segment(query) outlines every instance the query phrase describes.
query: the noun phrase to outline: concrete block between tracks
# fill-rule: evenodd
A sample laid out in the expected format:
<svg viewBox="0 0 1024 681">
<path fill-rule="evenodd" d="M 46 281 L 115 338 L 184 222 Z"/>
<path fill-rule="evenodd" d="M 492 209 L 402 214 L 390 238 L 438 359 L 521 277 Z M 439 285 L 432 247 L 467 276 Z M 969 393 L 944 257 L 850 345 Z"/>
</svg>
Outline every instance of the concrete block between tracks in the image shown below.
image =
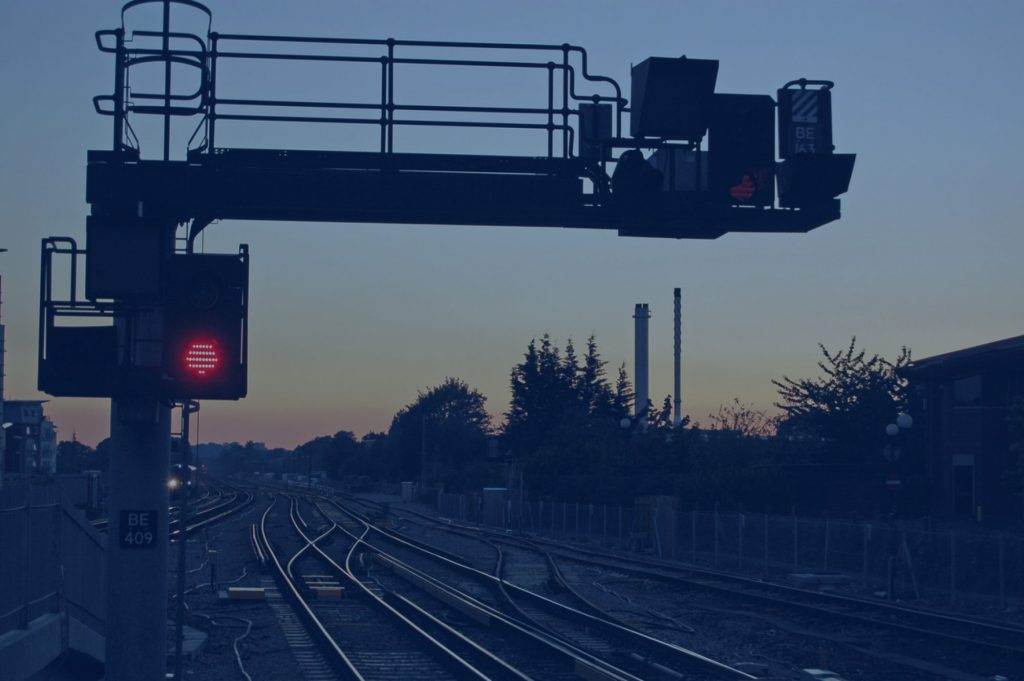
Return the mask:
<svg viewBox="0 0 1024 681">
<path fill-rule="evenodd" d="M 229 587 L 226 591 L 222 591 L 218 594 L 222 600 L 265 600 L 265 590 L 261 587 Z"/>
<path fill-rule="evenodd" d="M 824 589 L 848 583 L 852 581 L 848 575 L 837 573 L 792 573 L 787 576 L 787 581 L 795 585 L 807 588 L 813 588 Z"/>
<path fill-rule="evenodd" d="M 317 600 L 341 600 L 344 589 L 340 586 L 324 586 L 314 585 L 310 587 Z"/>
</svg>

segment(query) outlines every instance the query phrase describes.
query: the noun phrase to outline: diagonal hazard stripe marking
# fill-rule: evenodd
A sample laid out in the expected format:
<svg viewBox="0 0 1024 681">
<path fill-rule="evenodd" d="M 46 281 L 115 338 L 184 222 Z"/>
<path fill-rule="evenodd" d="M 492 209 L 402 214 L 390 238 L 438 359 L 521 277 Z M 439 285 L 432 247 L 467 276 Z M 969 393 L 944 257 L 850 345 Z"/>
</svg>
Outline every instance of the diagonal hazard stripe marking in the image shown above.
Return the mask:
<svg viewBox="0 0 1024 681">
<path fill-rule="evenodd" d="M 792 118 L 793 122 L 804 123 L 818 123 L 818 100 L 817 93 L 813 91 L 799 91 L 793 94 L 792 103 Z"/>
</svg>

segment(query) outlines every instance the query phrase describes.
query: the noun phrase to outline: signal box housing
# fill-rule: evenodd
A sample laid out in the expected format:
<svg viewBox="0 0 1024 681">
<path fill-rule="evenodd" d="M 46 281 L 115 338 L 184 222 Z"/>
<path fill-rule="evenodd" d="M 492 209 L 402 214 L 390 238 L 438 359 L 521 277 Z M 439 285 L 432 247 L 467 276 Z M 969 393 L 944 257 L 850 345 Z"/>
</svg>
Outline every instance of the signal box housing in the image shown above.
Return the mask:
<svg viewBox="0 0 1024 681">
<path fill-rule="evenodd" d="M 714 114 L 709 130 L 709 183 L 712 201 L 733 205 L 772 206 L 775 198 L 775 104 L 769 95 L 715 94 L 714 99 Z"/>
<path fill-rule="evenodd" d="M 248 260 L 244 253 L 239 255 L 179 254 L 168 259 L 164 290 L 163 355 L 164 393 L 171 397 L 185 399 L 238 399 L 246 395 Z"/>
<path fill-rule="evenodd" d="M 678 59 L 650 57 L 631 69 L 631 97 L 630 132 L 633 137 L 658 137 L 663 139 L 696 141 L 702 138 L 708 127 L 712 112 L 714 87 L 717 79 L 719 62 L 715 60 L 689 59 L 684 56 Z"/>
<path fill-rule="evenodd" d="M 147 396 L 162 399 L 240 399 L 247 391 L 248 248 L 243 245 L 237 255 L 177 254 L 160 260 L 160 285 L 144 298 L 105 300 L 116 290 L 129 290 L 112 279 L 106 279 L 116 287 L 87 289 L 98 300 L 82 300 L 74 283 L 79 260 L 87 255 L 71 239 L 54 237 L 43 241 L 38 380 L 38 389 L 56 396 L 95 397 Z M 60 296 L 54 284 L 54 257 L 71 256 L 69 297 Z M 104 282 L 103 274 L 92 283 Z M 135 281 L 147 282 L 146 275 Z"/>
<path fill-rule="evenodd" d="M 854 154 L 835 154 L 832 140 L 831 95 L 832 82 L 801 79 L 788 83 L 777 92 L 779 115 L 778 126 L 779 154 L 783 161 L 778 164 L 779 203 L 781 207 L 804 209 L 827 205 L 848 189 L 855 160 Z"/>
<path fill-rule="evenodd" d="M 848 190 L 856 155 L 852 154 L 827 154 L 819 155 L 803 154 L 794 156 L 778 165 L 778 177 L 780 205 L 784 207 L 806 207 L 826 203 Z"/>
<path fill-rule="evenodd" d="M 136 304 L 143 302 L 152 303 L 159 299 L 161 288 L 161 273 L 164 256 L 164 240 L 166 232 L 161 222 L 144 220 L 136 217 L 94 216 L 87 217 L 86 230 L 86 251 L 90 254 L 86 261 L 85 285 L 86 297 L 91 300 L 110 299 L 129 301 Z"/>
<path fill-rule="evenodd" d="M 830 87 L 823 87 L 819 89 L 791 88 L 791 83 L 777 91 L 779 125 L 778 130 L 780 158 L 786 159 L 799 154 L 831 154 L 834 149 L 832 141 L 832 124 Z"/>
</svg>

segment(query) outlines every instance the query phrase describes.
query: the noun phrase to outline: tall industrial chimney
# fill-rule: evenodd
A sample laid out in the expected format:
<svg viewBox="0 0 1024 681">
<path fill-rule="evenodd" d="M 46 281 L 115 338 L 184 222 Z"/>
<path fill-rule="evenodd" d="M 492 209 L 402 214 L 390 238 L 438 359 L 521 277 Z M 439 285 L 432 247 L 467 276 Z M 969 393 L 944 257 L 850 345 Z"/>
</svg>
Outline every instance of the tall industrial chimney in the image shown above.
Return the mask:
<svg viewBox="0 0 1024 681">
<path fill-rule="evenodd" d="M 673 391 L 674 401 L 674 416 L 673 421 L 674 427 L 679 427 L 682 419 L 681 408 L 681 288 L 674 288 L 674 387 Z"/>
<path fill-rule="evenodd" d="M 636 304 L 634 313 L 635 327 L 635 358 L 634 362 L 635 382 L 635 393 L 634 412 L 638 425 L 642 428 L 646 427 L 648 418 L 647 409 L 649 402 L 649 325 L 650 313 L 648 304 Z"/>
</svg>

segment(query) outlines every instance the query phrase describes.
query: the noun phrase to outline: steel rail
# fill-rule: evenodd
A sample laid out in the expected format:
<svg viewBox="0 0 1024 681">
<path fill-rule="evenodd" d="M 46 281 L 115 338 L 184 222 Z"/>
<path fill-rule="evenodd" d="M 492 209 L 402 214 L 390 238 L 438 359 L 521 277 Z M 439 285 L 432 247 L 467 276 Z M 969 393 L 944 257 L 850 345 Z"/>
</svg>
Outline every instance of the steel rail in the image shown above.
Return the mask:
<svg viewBox="0 0 1024 681">
<path fill-rule="evenodd" d="M 680 646 L 663 641 L 604 617 L 599 617 L 557 602 L 470 566 L 461 561 L 454 560 L 435 548 L 429 549 L 416 542 L 369 524 L 366 531 L 376 532 L 387 539 L 404 545 L 417 552 L 430 554 L 431 558 L 447 563 L 451 567 L 492 583 L 499 584 L 544 609 L 604 630 L 612 635 L 628 638 L 632 643 L 650 647 L 679 659 L 687 665 L 697 665 L 706 671 L 724 678 L 751 679 L 756 678 L 722 663 Z M 326 500 L 343 513 L 351 513 L 333 499 Z M 379 553 L 385 552 L 363 539 L 362 541 Z M 589 656 L 585 651 L 580 651 Z"/>
<path fill-rule="evenodd" d="M 316 639 L 329 654 L 329 658 L 332 664 L 345 678 L 355 681 L 366 681 L 352 664 L 348 657 L 330 634 L 302 596 L 282 565 L 267 533 L 267 518 L 279 499 L 277 495 L 261 516 L 257 538 L 261 545 L 261 549 L 267 560 L 266 564 L 273 567 L 272 575 L 281 590 L 306 621 L 312 628 Z"/>
<path fill-rule="evenodd" d="M 246 493 L 245 497 L 240 503 L 236 503 L 237 499 L 229 505 L 225 505 L 203 511 L 204 519 L 186 526 L 185 531 L 187 535 L 192 533 L 201 528 L 219 521 L 232 515 L 238 512 L 252 504 L 255 497 L 250 493 Z M 226 507 L 226 510 L 220 510 Z"/>
<path fill-rule="evenodd" d="M 346 556 L 345 567 L 341 568 L 335 561 L 318 547 L 313 547 L 336 568 L 352 572 L 351 561 L 357 547 L 363 545 L 372 550 L 376 560 L 385 566 L 400 573 L 420 589 L 474 620 L 489 626 L 499 626 L 505 632 L 522 636 L 551 650 L 571 663 L 579 676 L 596 681 L 640 681 L 637 677 L 623 671 L 592 655 L 527 624 L 513 620 L 503 613 L 450 586 L 367 543 L 364 537 L 374 529 L 370 523 L 364 519 L 359 520 L 363 527 L 359 538 L 320 509 L 325 518 L 352 538 L 354 544 Z M 478 652 L 492 658 L 520 678 L 521 673 L 476 643 L 426 611 L 400 594 L 390 592 L 389 596 L 400 601 L 403 605 L 451 633 Z M 320 497 L 325 501 L 333 503 L 329 498 Z"/>
<path fill-rule="evenodd" d="M 576 560 L 583 554 L 593 564 L 612 568 L 643 578 L 693 586 L 732 596 L 748 596 L 763 603 L 807 611 L 848 620 L 860 624 L 884 627 L 892 630 L 930 637 L 998 652 L 1024 656 L 1024 629 L 989 620 L 954 615 L 871 600 L 843 594 L 827 593 L 774 583 L 722 571 L 649 559 L 611 554 L 580 547 L 570 547 L 560 543 L 538 538 L 514 539 L 500 532 L 481 527 L 442 523 L 425 514 L 403 508 L 402 513 L 409 513 L 450 530 L 461 527 L 466 535 L 483 533 L 494 535 L 497 541 L 513 544 L 546 545 L 553 554 Z M 888 620 L 884 616 L 901 616 L 988 633 L 991 637 L 1016 637 L 1021 642 L 1008 645 Z M 750 588 L 777 592 L 789 598 L 755 594 L 705 582 L 701 578 L 719 580 Z M 861 608 L 883 615 L 877 618 L 830 608 L 829 605 Z M 812 600 L 824 605 L 795 602 L 794 597 Z"/>
<path fill-rule="evenodd" d="M 468 673 L 471 677 L 483 680 L 490 678 L 457 652 L 453 650 L 421 627 L 370 589 L 362 580 L 357 577 L 352 567 L 351 562 L 359 547 L 364 543 L 362 538 L 352 536 L 354 540 L 346 555 L 344 568 L 321 550 L 317 542 L 341 526 L 331 522 L 331 528 L 317 539 L 313 539 L 307 535 L 299 525 L 297 517 L 294 513 L 291 518 L 294 528 L 307 544 L 300 552 L 312 547 L 325 562 L 354 586 L 359 587 L 375 606 L 397 619 L 422 640 L 427 642 L 431 649 L 439 652 L 464 673 Z"/>
</svg>

